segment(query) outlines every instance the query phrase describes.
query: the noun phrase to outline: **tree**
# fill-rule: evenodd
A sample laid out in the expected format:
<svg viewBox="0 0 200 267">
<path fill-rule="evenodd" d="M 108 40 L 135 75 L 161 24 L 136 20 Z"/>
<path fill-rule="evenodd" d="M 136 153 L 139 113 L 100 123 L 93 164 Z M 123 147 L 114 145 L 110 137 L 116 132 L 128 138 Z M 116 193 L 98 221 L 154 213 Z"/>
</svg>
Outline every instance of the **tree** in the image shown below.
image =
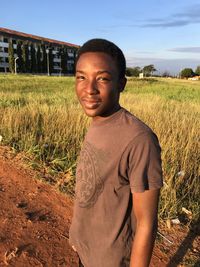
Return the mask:
<svg viewBox="0 0 200 267">
<path fill-rule="evenodd" d="M 68 64 L 67 66 L 68 60 L 68 55 L 67 48 L 63 46 L 60 50 L 59 53 L 61 57 L 61 72 L 65 74 L 69 73 L 68 72 Z"/>
<path fill-rule="evenodd" d="M 49 75 L 51 75 L 51 74 L 53 71 L 53 57 L 52 48 L 50 45 L 47 49 L 48 53 L 47 51 L 47 63 L 48 61 L 47 67 Z"/>
<path fill-rule="evenodd" d="M 18 72 L 22 73 L 23 71 L 24 73 L 24 64 L 22 56 L 22 43 L 23 42 L 19 41 L 18 40 L 17 45 L 16 51 L 18 59 L 17 60 Z"/>
<path fill-rule="evenodd" d="M 45 44 L 42 44 L 41 46 L 42 52 L 42 56 L 41 69 L 42 74 L 43 73 L 47 73 L 47 57 L 46 48 Z"/>
<path fill-rule="evenodd" d="M 200 65 L 198 66 L 197 67 L 195 71 L 195 74 L 199 76 L 200 76 Z"/>
<path fill-rule="evenodd" d="M 31 73 L 36 73 L 36 53 L 35 48 L 32 42 L 30 48 L 31 58 L 31 62 L 30 67 Z"/>
<path fill-rule="evenodd" d="M 152 76 L 153 72 L 157 71 L 156 70 L 153 64 L 149 65 L 148 65 L 143 68 L 143 70 L 144 76 L 149 77 L 147 76 Z"/>
<path fill-rule="evenodd" d="M 72 73 L 74 76 L 76 71 L 75 70 L 75 65 L 77 54 L 77 50 L 79 49 L 76 49 L 76 51 L 75 49 L 73 53 L 74 57 L 72 65 Z"/>
<path fill-rule="evenodd" d="M 30 72 L 30 66 L 29 51 L 29 46 L 27 42 L 23 42 L 22 51 L 23 67 L 24 67 L 23 72 L 28 73 Z"/>
<path fill-rule="evenodd" d="M 8 53 L 9 69 L 11 73 L 14 73 L 15 71 L 15 64 L 14 51 L 12 41 L 10 40 L 9 42 Z"/>
<path fill-rule="evenodd" d="M 139 77 L 139 74 L 141 71 L 140 67 L 136 67 L 132 68 L 128 67 L 126 69 L 126 76 L 131 77 L 131 76 L 135 77 Z"/>
<path fill-rule="evenodd" d="M 186 78 L 193 77 L 195 74 L 191 68 L 186 68 L 182 70 L 180 74 L 181 78 Z"/>
<path fill-rule="evenodd" d="M 171 75 L 168 71 L 164 71 L 161 76 L 164 77 L 171 77 Z"/>
<path fill-rule="evenodd" d="M 36 59 L 37 61 L 36 66 L 37 64 L 37 72 L 40 73 L 42 72 L 41 55 L 41 47 L 39 44 L 37 47 Z"/>
</svg>

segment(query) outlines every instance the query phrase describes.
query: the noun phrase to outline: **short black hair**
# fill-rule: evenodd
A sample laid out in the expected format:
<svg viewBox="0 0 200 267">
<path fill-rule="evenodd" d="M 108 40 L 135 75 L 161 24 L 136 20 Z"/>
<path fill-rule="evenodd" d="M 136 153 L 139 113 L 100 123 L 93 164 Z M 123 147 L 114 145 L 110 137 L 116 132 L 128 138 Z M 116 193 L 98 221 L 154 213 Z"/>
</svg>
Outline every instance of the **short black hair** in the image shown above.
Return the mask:
<svg viewBox="0 0 200 267">
<path fill-rule="evenodd" d="M 83 44 L 84 45 L 80 47 L 77 53 L 77 56 L 75 65 L 76 65 L 81 55 L 88 52 L 102 52 L 107 54 L 111 56 L 116 63 L 119 73 L 119 78 L 123 78 L 125 77 L 126 67 L 126 61 L 124 55 L 122 51 L 118 46 L 111 42 L 105 39 L 101 39 L 98 38 L 94 39 L 89 40 Z"/>
</svg>

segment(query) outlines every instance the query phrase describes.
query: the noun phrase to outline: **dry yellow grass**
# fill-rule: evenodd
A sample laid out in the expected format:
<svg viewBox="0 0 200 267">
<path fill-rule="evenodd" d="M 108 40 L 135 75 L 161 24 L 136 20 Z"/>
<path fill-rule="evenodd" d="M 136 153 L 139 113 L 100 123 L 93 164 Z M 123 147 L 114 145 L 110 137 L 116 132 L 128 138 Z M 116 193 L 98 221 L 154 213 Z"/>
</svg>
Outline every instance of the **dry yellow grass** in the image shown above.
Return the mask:
<svg viewBox="0 0 200 267">
<path fill-rule="evenodd" d="M 61 171 L 65 172 L 73 169 L 76 163 L 76 159 L 89 122 L 81 110 L 74 94 L 74 78 L 58 77 L 16 76 L 9 75 L 7 76 L 0 75 L 0 134 L 2 137 L 2 143 L 13 147 L 17 150 L 23 150 L 30 154 L 35 161 L 40 160 L 50 167 L 55 171 Z M 160 215 L 164 218 L 171 218 L 177 216 L 181 211 L 182 207 L 191 210 L 194 218 L 199 217 L 199 191 L 200 187 L 199 178 L 199 128 L 200 109 L 199 105 L 200 95 L 200 83 L 176 80 L 169 80 L 165 79 L 155 80 L 134 80 L 129 80 L 126 91 L 121 95 L 121 104 L 149 125 L 155 132 L 158 136 L 162 147 L 162 153 L 164 177 L 165 182 L 162 191 L 162 195 L 160 209 Z"/>
</svg>

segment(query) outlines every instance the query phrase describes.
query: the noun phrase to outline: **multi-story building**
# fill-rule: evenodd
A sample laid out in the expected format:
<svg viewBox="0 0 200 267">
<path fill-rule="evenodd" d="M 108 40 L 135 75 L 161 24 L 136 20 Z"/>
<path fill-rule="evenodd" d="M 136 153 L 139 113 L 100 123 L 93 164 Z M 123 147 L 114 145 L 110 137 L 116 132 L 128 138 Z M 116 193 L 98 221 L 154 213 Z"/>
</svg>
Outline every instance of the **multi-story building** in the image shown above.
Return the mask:
<svg viewBox="0 0 200 267">
<path fill-rule="evenodd" d="M 9 46 L 12 45 L 13 49 L 13 56 L 12 54 L 14 64 L 15 64 L 13 73 L 14 72 L 39 73 L 57 75 L 68 74 L 72 74 L 74 70 L 74 66 L 76 54 L 79 46 L 74 44 L 69 43 L 46 38 L 12 30 L 4 28 L 0 28 L 0 72 L 6 73 L 11 71 L 12 69 L 10 65 L 11 63 L 9 57 L 12 55 L 9 55 Z M 22 59 L 22 53 L 19 54 L 19 44 L 21 50 L 26 43 L 28 54 L 28 65 L 23 63 L 26 67 L 20 69 L 19 64 L 26 59 Z M 38 64 L 37 68 L 33 68 L 33 64 L 32 60 Z M 40 59 L 38 61 L 38 57 L 37 52 L 39 48 L 40 52 L 39 55 Z M 33 55 L 32 50 L 35 50 Z M 38 65 L 43 64 L 43 67 Z"/>
</svg>

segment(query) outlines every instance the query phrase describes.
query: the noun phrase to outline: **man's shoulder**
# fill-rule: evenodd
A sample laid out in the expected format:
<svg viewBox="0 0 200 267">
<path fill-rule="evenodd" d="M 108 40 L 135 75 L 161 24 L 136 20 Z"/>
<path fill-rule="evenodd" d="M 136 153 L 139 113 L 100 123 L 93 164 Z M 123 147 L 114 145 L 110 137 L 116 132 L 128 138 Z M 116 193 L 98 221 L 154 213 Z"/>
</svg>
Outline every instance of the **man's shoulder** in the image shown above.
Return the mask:
<svg viewBox="0 0 200 267">
<path fill-rule="evenodd" d="M 121 119 L 121 126 L 123 127 L 124 131 L 129 132 L 132 134 L 132 137 L 135 137 L 139 135 L 150 135 L 154 134 L 152 129 L 143 121 L 140 119 L 135 115 L 129 111 L 123 108 L 123 115 Z"/>
</svg>

